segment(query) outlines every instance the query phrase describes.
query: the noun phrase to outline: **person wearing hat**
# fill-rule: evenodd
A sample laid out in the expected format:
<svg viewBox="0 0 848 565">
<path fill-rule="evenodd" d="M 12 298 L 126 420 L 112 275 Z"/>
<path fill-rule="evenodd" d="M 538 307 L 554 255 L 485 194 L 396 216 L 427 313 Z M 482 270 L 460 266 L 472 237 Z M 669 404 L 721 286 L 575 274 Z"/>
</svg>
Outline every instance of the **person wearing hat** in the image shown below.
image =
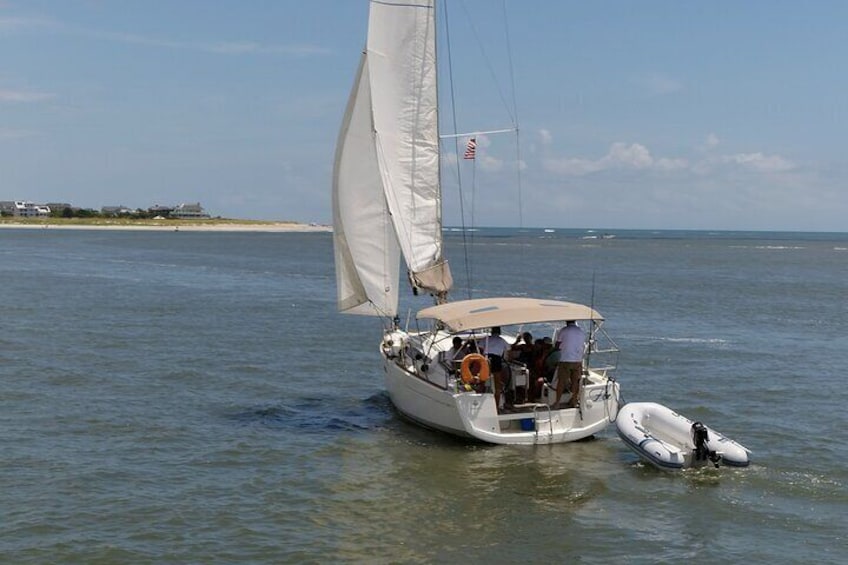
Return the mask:
<svg viewBox="0 0 848 565">
<path fill-rule="evenodd" d="M 586 335 L 583 329 L 570 319 L 557 333 L 556 341 L 561 353 L 557 368 L 557 381 L 554 407 L 559 405 L 567 381 L 571 395 L 565 408 L 573 408 L 577 406 L 583 367 L 583 358 L 585 353 Z"/>
</svg>

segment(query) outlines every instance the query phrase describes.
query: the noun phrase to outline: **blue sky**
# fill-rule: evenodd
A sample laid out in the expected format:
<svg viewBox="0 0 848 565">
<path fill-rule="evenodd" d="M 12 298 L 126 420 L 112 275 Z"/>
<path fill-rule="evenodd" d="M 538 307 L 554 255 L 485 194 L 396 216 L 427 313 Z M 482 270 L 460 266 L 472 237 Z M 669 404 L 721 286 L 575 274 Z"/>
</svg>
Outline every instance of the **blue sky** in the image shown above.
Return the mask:
<svg viewBox="0 0 848 565">
<path fill-rule="evenodd" d="M 512 138 L 481 136 L 472 189 L 470 163 L 461 162 L 467 216 L 473 205 L 475 225 L 602 228 L 751 229 L 845 231 L 848 206 L 845 140 L 848 129 L 848 53 L 844 31 L 848 2 L 663 2 L 506 0 L 521 144 L 521 191 L 512 172 L 517 156 Z M 76 1 L 0 0 L 0 200 L 67 201 L 86 207 L 121 204 L 134 207 L 200 201 L 214 216 L 329 222 L 332 159 L 337 133 L 366 32 L 368 3 L 363 0 Z M 449 15 L 459 131 L 487 130 L 507 125 L 511 97 L 500 0 L 452 0 Z M 445 183 L 445 224 L 459 224 L 459 198 L 452 183 Z M 452 128 L 452 113 L 442 107 L 443 134 Z M 501 82 L 500 90 L 490 79 L 490 67 Z"/>
</svg>

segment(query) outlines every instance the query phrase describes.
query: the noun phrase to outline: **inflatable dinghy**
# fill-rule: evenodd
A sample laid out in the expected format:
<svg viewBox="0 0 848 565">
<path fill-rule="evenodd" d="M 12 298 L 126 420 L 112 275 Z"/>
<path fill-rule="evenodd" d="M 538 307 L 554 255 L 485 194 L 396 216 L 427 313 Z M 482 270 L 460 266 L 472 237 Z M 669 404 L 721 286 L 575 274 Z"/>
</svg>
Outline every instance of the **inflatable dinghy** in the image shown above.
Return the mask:
<svg viewBox="0 0 848 565">
<path fill-rule="evenodd" d="M 628 403 L 620 409 L 616 419 L 616 425 L 619 435 L 625 443 L 643 459 L 661 469 L 672 470 L 714 464 L 717 468 L 720 464 L 737 467 L 744 467 L 749 465 L 749 450 L 736 442 L 711 429 L 699 422 L 695 422 L 673 411 L 668 407 L 655 403 L 646 402 L 642 403 Z"/>
</svg>

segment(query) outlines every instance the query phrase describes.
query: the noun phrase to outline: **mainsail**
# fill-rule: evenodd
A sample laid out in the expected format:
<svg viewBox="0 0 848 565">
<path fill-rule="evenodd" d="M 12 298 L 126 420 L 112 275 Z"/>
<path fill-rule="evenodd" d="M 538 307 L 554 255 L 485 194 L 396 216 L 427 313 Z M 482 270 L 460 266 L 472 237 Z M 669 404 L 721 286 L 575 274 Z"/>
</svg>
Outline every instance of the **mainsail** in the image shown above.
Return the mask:
<svg viewBox="0 0 848 565">
<path fill-rule="evenodd" d="M 371 0 L 368 38 L 345 115 L 336 151 L 333 190 L 334 238 L 339 310 L 351 313 L 393 316 L 397 311 L 399 271 L 398 249 L 402 252 L 414 286 L 441 296 L 452 287 L 451 275 L 442 251 L 435 19 L 434 0 Z"/>
</svg>

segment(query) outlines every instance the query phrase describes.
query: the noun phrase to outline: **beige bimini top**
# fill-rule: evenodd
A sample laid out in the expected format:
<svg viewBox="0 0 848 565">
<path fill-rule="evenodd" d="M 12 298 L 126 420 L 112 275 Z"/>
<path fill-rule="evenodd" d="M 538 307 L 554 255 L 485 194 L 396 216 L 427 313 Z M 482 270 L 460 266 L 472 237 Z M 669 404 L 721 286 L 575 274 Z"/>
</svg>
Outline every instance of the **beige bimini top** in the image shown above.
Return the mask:
<svg viewBox="0 0 848 565">
<path fill-rule="evenodd" d="M 591 307 L 581 304 L 562 301 L 527 298 L 488 298 L 468 300 L 447 303 L 423 309 L 417 315 L 417 319 L 434 319 L 443 323 L 448 330 L 453 332 L 480 329 L 488 327 L 516 325 L 532 323 L 565 321 L 570 320 L 603 320 L 602 316 Z"/>
</svg>

